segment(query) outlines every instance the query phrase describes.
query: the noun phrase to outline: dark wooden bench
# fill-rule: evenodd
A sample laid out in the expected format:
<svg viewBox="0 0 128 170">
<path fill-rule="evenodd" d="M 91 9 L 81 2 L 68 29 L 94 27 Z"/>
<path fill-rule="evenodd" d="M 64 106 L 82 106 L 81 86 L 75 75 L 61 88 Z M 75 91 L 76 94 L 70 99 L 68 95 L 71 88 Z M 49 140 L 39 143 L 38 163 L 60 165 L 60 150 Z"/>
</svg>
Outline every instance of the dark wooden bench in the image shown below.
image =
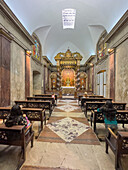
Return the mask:
<svg viewBox="0 0 128 170">
<path fill-rule="evenodd" d="M 106 152 L 108 155 L 108 146 L 109 146 L 115 155 L 115 169 L 118 170 L 116 169 L 121 168 L 121 156 L 128 154 L 128 132 L 120 131 L 117 132 L 117 134 L 116 136 L 110 128 L 108 128 L 108 135 L 105 140 L 106 142 Z"/>
<path fill-rule="evenodd" d="M 10 127 L 6 127 L 5 124 L 0 124 L 0 144 L 7 145 L 21 146 L 22 153 L 22 157 L 19 164 L 17 168 L 18 170 L 21 167 L 24 162 L 26 158 L 26 148 L 29 142 L 31 141 L 31 147 L 33 147 L 33 141 L 34 133 L 32 129 L 32 125 L 30 125 L 26 130 L 25 126 L 21 125 L 14 126 Z"/>
<path fill-rule="evenodd" d="M 36 94 L 35 97 L 52 97 L 53 94 Z M 57 95 L 55 93 L 55 99 L 57 105 Z"/>
<path fill-rule="evenodd" d="M 93 110 L 95 110 L 101 107 L 106 103 L 104 102 L 86 102 L 86 105 L 84 105 L 84 109 L 83 110 L 86 117 L 87 117 L 87 112 Z M 117 110 L 125 110 L 126 108 L 126 103 L 114 102 L 113 101 L 114 108 Z"/>
<path fill-rule="evenodd" d="M 104 96 L 100 95 L 87 95 L 88 98 L 104 98 Z M 82 97 L 83 99 L 84 94 L 79 96 L 78 97 L 78 104 L 80 104 Z"/>
<path fill-rule="evenodd" d="M 55 99 L 51 97 L 39 97 L 35 96 L 37 97 L 27 97 L 27 100 L 31 100 L 44 101 L 51 101 L 53 108 L 55 105 Z"/>
<path fill-rule="evenodd" d="M 116 117 L 116 119 L 118 124 L 122 124 L 124 128 L 124 124 L 128 124 L 128 110 L 117 110 Z M 93 129 L 94 127 L 94 132 L 96 132 L 96 124 L 99 123 L 104 123 L 104 117 L 102 113 L 103 112 L 97 112 L 97 110 L 93 110 L 95 111 L 92 111 L 93 117 L 93 119 L 91 119 L 91 127 L 92 125 L 92 121 L 94 125 L 94 126 Z"/>
<path fill-rule="evenodd" d="M 49 118 L 51 116 L 52 112 L 52 103 L 49 101 L 37 101 L 33 100 L 35 101 L 31 100 L 33 101 L 29 100 L 31 101 L 27 100 L 22 100 L 24 101 L 15 101 L 16 104 L 22 105 L 23 108 L 39 108 L 44 109 L 49 111 Z"/>
<path fill-rule="evenodd" d="M 46 126 L 46 117 L 45 110 L 44 110 L 37 108 L 23 108 L 21 109 L 24 115 L 25 113 L 26 115 L 30 121 L 30 122 L 33 121 L 40 121 L 41 123 L 41 125 L 38 130 L 38 136 L 36 136 L 36 138 L 38 137 L 40 133 L 43 129 L 43 120 Z M 7 118 L 7 117 L 10 113 L 11 107 L 0 107 L 0 119 L 4 119 L 3 120 Z"/>
<path fill-rule="evenodd" d="M 84 106 L 85 104 L 86 106 L 86 102 L 106 102 L 108 100 L 112 101 L 112 98 L 84 98 L 84 96 L 81 100 L 81 107 L 83 110 Z"/>
</svg>

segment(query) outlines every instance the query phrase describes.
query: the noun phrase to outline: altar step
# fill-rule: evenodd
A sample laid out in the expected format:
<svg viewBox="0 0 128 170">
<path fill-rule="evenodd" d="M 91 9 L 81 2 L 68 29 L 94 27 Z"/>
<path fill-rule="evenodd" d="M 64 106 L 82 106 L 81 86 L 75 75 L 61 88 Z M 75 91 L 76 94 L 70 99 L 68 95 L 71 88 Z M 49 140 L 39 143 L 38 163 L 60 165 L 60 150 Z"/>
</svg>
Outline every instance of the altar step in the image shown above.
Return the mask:
<svg viewBox="0 0 128 170">
<path fill-rule="evenodd" d="M 76 100 L 76 98 L 74 98 L 74 95 L 62 95 L 62 100 Z"/>
</svg>

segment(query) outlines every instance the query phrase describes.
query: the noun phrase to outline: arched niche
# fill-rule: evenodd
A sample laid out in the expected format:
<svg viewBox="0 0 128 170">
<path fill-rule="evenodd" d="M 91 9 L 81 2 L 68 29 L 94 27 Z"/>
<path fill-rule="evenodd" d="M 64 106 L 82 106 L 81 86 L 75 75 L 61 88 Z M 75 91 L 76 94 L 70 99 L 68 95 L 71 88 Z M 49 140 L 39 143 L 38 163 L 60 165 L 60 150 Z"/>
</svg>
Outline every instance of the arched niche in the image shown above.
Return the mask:
<svg viewBox="0 0 128 170">
<path fill-rule="evenodd" d="M 101 59 L 107 55 L 107 43 L 105 43 L 105 38 L 107 34 L 107 32 L 105 29 L 101 34 L 98 41 L 96 46 L 97 56 L 97 61 Z"/>
<path fill-rule="evenodd" d="M 61 73 L 61 86 L 65 86 L 70 87 L 75 86 L 75 73 L 74 69 L 63 69 Z"/>
<path fill-rule="evenodd" d="M 80 72 L 80 90 L 86 90 L 87 84 L 87 74 L 84 72 Z"/>
<path fill-rule="evenodd" d="M 51 82 L 51 88 L 52 90 L 56 90 L 57 86 L 57 73 L 56 72 L 52 72 L 50 76 Z"/>
<path fill-rule="evenodd" d="M 41 94 L 41 73 L 37 71 L 33 71 L 33 95 L 37 94 Z"/>
</svg>

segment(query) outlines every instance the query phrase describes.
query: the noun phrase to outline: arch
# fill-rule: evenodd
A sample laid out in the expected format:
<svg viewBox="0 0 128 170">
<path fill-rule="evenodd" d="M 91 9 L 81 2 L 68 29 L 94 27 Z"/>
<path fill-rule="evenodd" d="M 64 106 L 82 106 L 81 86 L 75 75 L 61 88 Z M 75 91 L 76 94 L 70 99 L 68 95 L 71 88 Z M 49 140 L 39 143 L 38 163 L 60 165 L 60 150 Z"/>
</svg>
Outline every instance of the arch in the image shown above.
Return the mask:
<svg viewBox="0 0 128 170">
<path fill-rule="evenodd" d="M 41 94 L 41 73 L 37 71 L 34 70 L 33 73 L 33 95 L 37 94 Z"/>
<path fill-rule="evenodd" d="M 99 60 L 103 58 L 103 57 L 107 55 L 107 45 L 104 41 L 105 38 L 107 34 L 107 32 L 105 29 L 101 34 L 98 41 L 96 46 L 97 60 Z"/>
<path fill-rule="evenodd" d="M 61 85 L 64 86 L 75 86 L 75 73 L 74 69 L 63 69 L 61 73 Z"/>
<path fill-rule="evenodd" d="M 80 72 L 80 89 L 82 90 L 86 90 L 87 88 L 87 74 L 84 72 Z"/>
<path fill-rule="evenodd" d="M 57 73 L 56 72 L 52 72 L 50 75 L 51 83 L 51 89 L 53 90 L 57 88 Z"/>
</svg>

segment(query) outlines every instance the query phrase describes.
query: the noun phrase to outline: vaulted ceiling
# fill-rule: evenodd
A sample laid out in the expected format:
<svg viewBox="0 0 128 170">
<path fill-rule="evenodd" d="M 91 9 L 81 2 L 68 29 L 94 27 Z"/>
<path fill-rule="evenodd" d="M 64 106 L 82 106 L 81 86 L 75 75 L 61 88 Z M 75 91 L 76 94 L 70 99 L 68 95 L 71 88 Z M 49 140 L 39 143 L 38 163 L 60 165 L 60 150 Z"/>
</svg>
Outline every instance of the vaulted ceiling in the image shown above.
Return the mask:
<svg viewBox="0 0 128 170">
<path fill-rule="evenodd" d="M 54 65 L 56 63 L 54 59 L 55 55 L 60 52 L 65 52 L 69 48 L 73 52 L 79 52 L 83 57 L 82 63 L 84 63 L 90 56 L 95 54 L 96 44 L 98 40 L 100 35 L 104 29 L 109 33 L 112 28 L 126 11 L 128 8 L 128 0 L 4 0 L 18 18 L 31 35 L 34 31 L 39 38 L 42 46 L 42 54 L 48 57 Z M 63 29 L 62 22 L 62 10 L 67 8 L 71 8 L 76 9 L 76 13 L 75 28 L 73 29 Z"/>
</svg>

